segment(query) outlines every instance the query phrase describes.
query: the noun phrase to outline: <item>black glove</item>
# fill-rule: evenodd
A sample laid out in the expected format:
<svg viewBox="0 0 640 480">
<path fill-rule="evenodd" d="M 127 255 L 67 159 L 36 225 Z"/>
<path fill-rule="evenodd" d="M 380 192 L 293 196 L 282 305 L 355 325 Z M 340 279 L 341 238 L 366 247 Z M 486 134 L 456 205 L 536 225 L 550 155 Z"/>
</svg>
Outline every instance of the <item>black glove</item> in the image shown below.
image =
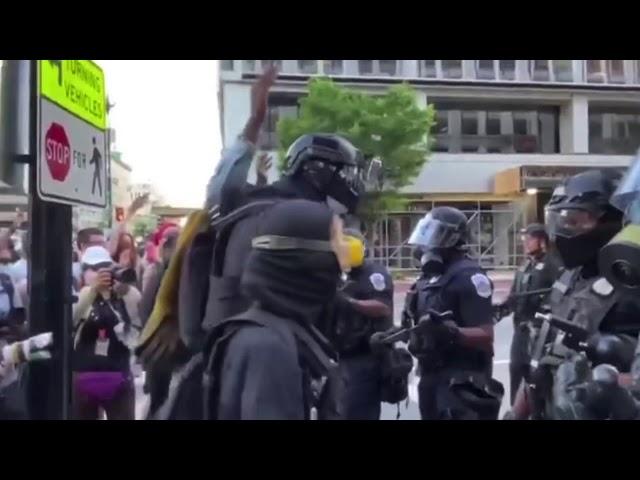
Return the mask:
<svg viewBox="0 0 640 480">
<path fill-rule="evenodd" d="M 393 346 L 389 345 L 383 342 L 387 337 L 396 333 L 403 329 L 399 327 L 395 326 L 383 332 L 376 332 L 370 337 L 369 344 L 373 353 L 376 354 L 383 354 Z"/>
<path fill-rule="evenodd" d="M 455 322 L 451 320 L 440 321 L 438 320 L 434 320 L 432 316 L 425 316 L 427 317 L 422 317 L 419 323 L 423 324 L 420 332 L 427 337 L 439 348 L 447 346 L 456 343 L 460 334 L 459 328 Z"/>
<path fill-rule="evenodd" d="M 640 411 L 639 406 L 629 391 L 619 385 L 618 381 L 619 373 L 615 367 L 605 364 L 595 367 L 592 374 L 593 380 L 586 385 L 585 392 L 585 405 L 593 415 L 595 419 L 632 420 L 637 418 Z"/>
</svg>

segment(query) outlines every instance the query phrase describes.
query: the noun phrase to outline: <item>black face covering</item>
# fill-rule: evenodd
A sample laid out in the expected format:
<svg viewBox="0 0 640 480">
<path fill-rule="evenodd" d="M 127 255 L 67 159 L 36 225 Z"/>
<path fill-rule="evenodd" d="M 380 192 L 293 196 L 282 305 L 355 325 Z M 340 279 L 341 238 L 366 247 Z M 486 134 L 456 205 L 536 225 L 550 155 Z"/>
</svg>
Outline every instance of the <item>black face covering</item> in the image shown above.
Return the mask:
<svg viewBox="0 0 640 480">
<path fill-rule="evenodd" d="M 555 240 L 555 245 L 564 265 L 568 269 L 572 269 L 595 262 L 597 258 L 599 250 L 607 244 L 619 229 L 619 226 L 611 224 L 609 225 L 601 225 L 594 229 L 588 232 L 570 237 L 556 235 Z"/>
<path fill-rule="evenodd" d="M 423 253 L 420 260 L 422 272 L 428 276 L 441 275 L 444 273 L 445 267 L 443 256 L 438 252 L 434 250 L 430 250 Z"/>
<path fill-rule="evenodd" d="M 242 279 L 242 287 L 248 296 L 259 303 L 261 307 L 277 315 L 283 315 L 303 322 L 316 323 L 327 304 L 334 298 L 340 276 L 340 269 L 335 253 L 328 251 L 313 251 L 305 249 L 272 250 L 254 248 L 250 255 Z M 333 214 L 325 204 L 303 200 L 292 200 L 283 202 L 273 207 L 263 223 L 264 227 L 260 232 L 260 236 L 274 236 L 329 242 Z"/>
</svg>

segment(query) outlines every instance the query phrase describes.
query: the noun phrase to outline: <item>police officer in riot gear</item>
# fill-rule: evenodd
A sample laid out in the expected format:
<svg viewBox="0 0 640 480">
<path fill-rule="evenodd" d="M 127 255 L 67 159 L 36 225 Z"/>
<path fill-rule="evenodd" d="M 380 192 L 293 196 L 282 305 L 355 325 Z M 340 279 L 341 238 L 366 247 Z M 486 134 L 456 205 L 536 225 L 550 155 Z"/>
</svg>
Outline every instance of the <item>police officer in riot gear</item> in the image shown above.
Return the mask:
<svg viewBox="0 0 640 480">
<path fill-rule="evenodd" d="M 467 217 L 460 211 L 451 207 L 436 207 L 417 224 L 408 242 L 421 250 L 422 274 L 409 293 L 403 317 L 423 327 L 413 333 L 409 341 L 409 350 L 418 359 L 421 375 L 418 389 L 421 419 L 473 419 L 486 418 L 484 402 L 490 391 L 493 350 L 492 283 L 478 263 L 466 256 L 467 228 Z M 496 419 L 501 398 L 488 395 L 493 407 L 491 417 Z M 473 399 L 474 392 L 480 392 L 477 405 L 468 400 L 469 393 Z M 465 392 L 463 398 L 455 392 Z"/>
<path fill-rule="evenodd" d="M 554 326 L 548 320 L 543 323 L 534 342 L 531 379 L 531 385 L 521 385 L 513 409 L 513 418 L 522 419 L 530 417 L 549 419 L 568 418 L 577 413 L 575 393 L 570 386 L 583 381 L 586 359 L 592 367 L 611 361 L 613 347 L 617 352 L 632 351 L 640 329 L 640 311 L 635 303 L 626 301 L 609 281 L 603 277 L 598 265 L 598 253 L 621 228 L 622 213 L 608 202 L 617 185 L 615 175 L 599 170 L 591 170 L 569 178 L 554 193 L 547 207 L 547 224 L 556 247 L 565 267 L 565 271 L 554 284 L 550 297 L 550 318 L 566 326 Z M 620 372 L 628 372 L 631 366 L 630 355 L 615 354 Z M 583 332 L 584 340 L 578 344 L 570 340 L 575 336 L 567 332 L 576 329 Z"/>
<path fill-rule="evenodd" d="M 344 231 L 349 247 L 350 269 L 337 297 L 332 325 L 330 329 L 330 338 L 339 355 L 339 368 L 342 382 L 337 392 L 341 406 L 342 418 L 346 420 L 378 420 L 380 416 L 383 388 L 381 370 L 381 357 L 372 351 L 369 342 L 370 338 L 375 332 L 386 331 L 393 325 L 393 279 L 385 266 L 365 258 L 365 239 L 359 230 L 351 228 Z"/>
<path fill-rule="evenodd" d="M 512 405 L 519 386 L 523 378 L 528 378 L 530 359 L 531 339 L 533 322 L 535 314 L 546 301 L 549 295 L 545 293 L 535 294 L 550 289 L 559 274 L 560 264 L 553 254 L 548 253 L 548 236 L 544 225 L 534 223 L 529 225 L 521 231 L 524 251 L 527 256 L 525 263 L 518 269 L 509 295 L 499 308 L 500 315 L 504 316 L 513 311 L 514 330 L 510 354 L 510 392 Z"/>
</svg>

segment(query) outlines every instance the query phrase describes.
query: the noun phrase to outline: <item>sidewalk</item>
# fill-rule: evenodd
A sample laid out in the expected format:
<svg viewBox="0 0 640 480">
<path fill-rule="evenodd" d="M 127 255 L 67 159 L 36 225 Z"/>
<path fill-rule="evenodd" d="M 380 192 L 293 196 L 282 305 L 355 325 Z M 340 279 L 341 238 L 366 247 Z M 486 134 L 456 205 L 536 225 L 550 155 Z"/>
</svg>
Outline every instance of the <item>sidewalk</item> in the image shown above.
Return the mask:
<svg viewBox="0 0 640 480">
<path fill-rule="evenodd" d="M 494 289 L 496 293 L 508 292 L 511 287 L 515 273 L 514 271 L 496 270 L 488 271 L 488 275 L 494 285 Z M 396 279 L 394 283 L 396 293 L 406 293 L 417 278 L 417 275 L 408 275 L 407 277 Z"/>
</svg>

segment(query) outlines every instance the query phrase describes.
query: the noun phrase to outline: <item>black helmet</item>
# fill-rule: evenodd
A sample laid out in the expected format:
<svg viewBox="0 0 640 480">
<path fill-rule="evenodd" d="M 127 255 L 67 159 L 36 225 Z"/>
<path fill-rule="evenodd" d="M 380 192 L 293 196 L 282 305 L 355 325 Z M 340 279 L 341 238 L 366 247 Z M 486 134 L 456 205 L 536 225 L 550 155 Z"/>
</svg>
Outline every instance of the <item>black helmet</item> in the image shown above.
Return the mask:
<svg viewBox="0 0 640 480">
<path fill-rule="evenodd" d="M 435 208 L 419 221 L 408 240 L 408 244 L 419 247 L 423 250 L 459 248 L 465 245 L 467 241 L 467 218 L 465 214 L 456 208 L 445 206 Z"/>
<path fill-rule="evenodd" d="M 545 225 L 537 223 L 533 223 L 524 228 L 519 232 L 523 235 L 527 235 L 535 238 L 539 238 L 544 240 L 548 242 L 549 239 Z"/>
<path fill-rule="evenodd" d="M 335 200 L 341 204 L 350 212 L 355 211 L 359 197 L 364 189 L 360 176 L 363 160 L 362 153 L 344 138 L 333 134 L 307 134 L 298 138 L 290 147 L 287 153 L 285 161 L 286 165 L 285 176 L 294 176 L 301 175 L 312 185 L 323 194 Z"/>
<path fill-rule="evenodd" d="M 556 190 L 546 208 L 547 222 L 551 235 L 566 268 L 572 269 L 585 264 L 595 259 L 600 249 L 620 230 L 622 213 L 610 205 L 609 201 L 616 187 L 616 177 L 611 173 L 600 170 L 590 170 L 570 177 Z"/>
</svg>

